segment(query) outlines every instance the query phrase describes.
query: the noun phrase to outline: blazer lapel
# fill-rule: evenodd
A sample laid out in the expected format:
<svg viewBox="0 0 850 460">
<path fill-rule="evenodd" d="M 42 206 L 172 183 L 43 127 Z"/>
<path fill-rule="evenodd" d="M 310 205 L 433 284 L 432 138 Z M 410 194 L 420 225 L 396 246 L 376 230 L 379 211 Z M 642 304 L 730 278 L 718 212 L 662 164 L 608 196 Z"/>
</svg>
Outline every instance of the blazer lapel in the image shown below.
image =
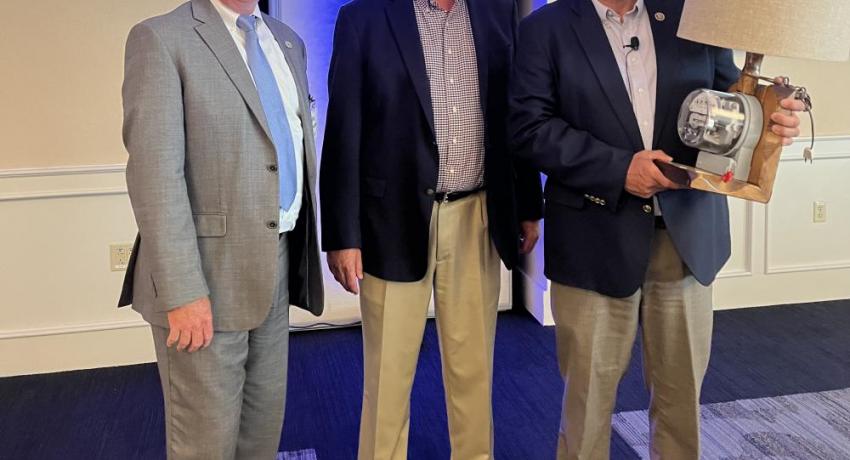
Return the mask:
<svg viewBox="0 0 850 460">
<path fill-rule="evenodd" d="M 672 100 L 671 96 L 679 66 L 678 59 L 678 43 L 677 32 L 681 10 L 671 6 L 665 10 L 663 7 L 672 3 L 659 0 L 644 0 L 650 20 L 655 45 L 657 68 L 657 80 L 654 133 L 653 141 L 656 145 L 671 110 L 676 108 L 671 106 Z"/>
<path fill-rule="evenodd" d="M 426 66 L 413 4 L 412 0 L 390 0 L 386 8 L 386 13 L 400 51 L 415 89 L 417 95 L 432 132 L 434 132 L 434 117 Z"/>
<path fill-rule="evenodd" d="M 614 110 L 615 114 L 630 140 L 635 151 L 643 150 L 643 142 L 633 108 L 608 38 L 599 19 L 598 15 L 590 0 L 574 0 L 572 4 L 573 10 L 578 16 L 577 20 L 571 22 L 575 32 L 587 56 L 593 70 Z"/>
<path fill-rule="evenodd" d="M 487 27 L 485 12 L 481 9 L 486 8 L 485 4 L 492 0 L 467 0 L 467 7 L 469 11 L 475 46 L 478 71 L 479 83 L 480 100 L 482 111 L 485 117 L 487 113 L 488 89 L 488 74 L 489 68 L 487 59 L 489 55 Z"/>
<path fill-rule="evenodd" d="M 196 31 L 214 54 L 229 77 L 238 90 L 270 140 L 272 139 L 269 127 L 255 85 L 246 65 L 230 34 L 218 13 L 207 0 L 192 0 L 192 8 L 195 19 L 203 23 L 196 27 Z"/>
</svg>

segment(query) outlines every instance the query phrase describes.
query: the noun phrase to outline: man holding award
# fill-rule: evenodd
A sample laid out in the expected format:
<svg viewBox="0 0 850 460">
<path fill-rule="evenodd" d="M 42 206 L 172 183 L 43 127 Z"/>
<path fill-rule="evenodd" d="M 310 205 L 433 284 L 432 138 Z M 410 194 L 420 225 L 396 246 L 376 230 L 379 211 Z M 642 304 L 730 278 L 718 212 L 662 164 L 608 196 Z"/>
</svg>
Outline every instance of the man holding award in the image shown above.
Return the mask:
<svg viewBox="0 0 850 460">
<path fill-rule="evenodd" d="M 556 325 L 560 368 L 566 384 L 558 459 L 608 459 L 612 416 L 618 383 L 626 370 L 638 328 L 641 323 L 646 382 L 651 392 L 652 458 L 695 459 L 699 458 L 699 397 L 710 354 L 713 315 L 711 283 L 730 256 L 729 216 L 726 197 L 690 189 L 665 172 L 673 161 L 692 164 L 696 152 L 681 144 L 676 125 L 679 106 L 688 94 L 699 87 L 727 91 L 739 76 L 731 51 L 676 38 L 683 1 L 639 0 L 561 0 L 532 14 L 522 25 L 511 92 L 511 129 L 516 156 L 548 175 L 546 187 L 546 274 L 552 281 L 552 307 Z M 772 115 L 772 131 L 787 143 L 799 133 L 795 111 L 803 110 L 802 102 L 790 99 L 781 102 L 787 112 Z"/>
</svg>

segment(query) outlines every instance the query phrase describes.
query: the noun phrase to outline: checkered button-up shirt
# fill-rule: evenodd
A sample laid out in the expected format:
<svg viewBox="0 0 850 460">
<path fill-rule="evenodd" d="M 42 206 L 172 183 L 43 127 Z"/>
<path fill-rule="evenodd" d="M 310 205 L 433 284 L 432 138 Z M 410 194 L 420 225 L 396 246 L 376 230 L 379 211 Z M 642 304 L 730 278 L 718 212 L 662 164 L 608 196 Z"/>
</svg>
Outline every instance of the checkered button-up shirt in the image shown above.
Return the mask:
<svg viewBox="0 0 850 460">
<path fill-rule="evenodd" d="M 439 155 L 439 167 L 437 192 L 450 192 L 474 190 L 484 185 L 485 125 L 480 102 L 477 59 L 472 28 L 466 0 L 457 0 L 451 11 L 444 11 L 438 7 L 435 0 L 408 0 L 414 2 L 416 17 L 428 75 Z"/>
</svg>

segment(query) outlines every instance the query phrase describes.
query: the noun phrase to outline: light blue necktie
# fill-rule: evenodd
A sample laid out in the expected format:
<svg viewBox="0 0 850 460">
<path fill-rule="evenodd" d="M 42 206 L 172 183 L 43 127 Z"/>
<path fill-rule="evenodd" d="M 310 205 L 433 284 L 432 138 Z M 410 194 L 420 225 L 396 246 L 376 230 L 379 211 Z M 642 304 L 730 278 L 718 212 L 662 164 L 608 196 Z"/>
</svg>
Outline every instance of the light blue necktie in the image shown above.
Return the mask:
<svg viewBox="0 0 850 460">
<path fill-rule="evenodd" d="M 280 177 L 279 182 L 280 207 L 284 210 L 289 210 L 295 199 L 297 178 L 294 141 L 277 81 L 266 56 L 261 47 L 256 29 L 258 18 L 252 15 L 241 15 L 237 21 L 237 26 L 246 33 L 246 50 L 248 66 L 251 71 L 268 124 L 275 147 L 278 159 Z"/>
</svg>

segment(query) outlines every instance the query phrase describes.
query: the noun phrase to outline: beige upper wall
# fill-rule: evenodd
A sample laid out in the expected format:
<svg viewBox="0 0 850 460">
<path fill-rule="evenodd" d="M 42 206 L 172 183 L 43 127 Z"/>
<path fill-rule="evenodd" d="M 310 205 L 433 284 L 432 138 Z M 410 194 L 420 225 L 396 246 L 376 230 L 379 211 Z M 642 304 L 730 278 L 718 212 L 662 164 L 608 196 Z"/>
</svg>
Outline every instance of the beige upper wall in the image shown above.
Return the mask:
<svg viewBox="0 0 850 460">
<path fill-rule="evenodd" d="M 0 169 L 12 168 L 123 163 L 127 160 L 121 137 L 121 106 L 120 91 L 123 74 L 123 51 L 127 34 L 132 25 L 147 17 L 167 12 L 180 4 L 183 0 L 41 0 L 27 5 L 27 20 L 5 20 L 3 38 L 0 42 L 0 117 Z M 21 15 L 10 12 L 11 7 L 4 4 L 0 9 L 8 19 Z"/>
<path fill-rule="evenodd" d="M 846 83 L 850 81 L 850 63 L 846 62 L 840 63 L 808 61 L 791 59 L 766 57 L 762 71 L 763 75 L 774 76 L 788 76 L 794 85 L 806 87 L 812 98 L 814 109 L 815 126 L 817 135 L 821 136 L 850 134 L 850 92 L 846 88 Z M 807 116 L 802 116 L 801 120 L 804 132 L 809 133 L 809 121 Z"/>
<path fill-rule="evenodd" d="M 38 18 L 35 34 L 31 21 L 6 21 L 4 35 L 8 39 L 0 41 L 0 63 L 3 69 L 0 81 L 0 169 L 55 166 L 113 164 L 126 162 L 126 156 L 121 139 L 121 112 L 120 89 L 123 73 L 123 46 L 130 27 L 141 19 L 173 9 L 183 0 L 88 0 L 84 2 L 61 0 L 43 0 L 28 6 L 31 17 Z M 768 58 L 764 70 L 766 74 L 783 74 L 792 76 L 794 83 L 808 87 L 816 105 L 817 134 L 822 135 L 850 134 L 850 91 L 845 90 L 845 83 L 850 81 L 850 63 L 825 63 Z"/>
</svg>

